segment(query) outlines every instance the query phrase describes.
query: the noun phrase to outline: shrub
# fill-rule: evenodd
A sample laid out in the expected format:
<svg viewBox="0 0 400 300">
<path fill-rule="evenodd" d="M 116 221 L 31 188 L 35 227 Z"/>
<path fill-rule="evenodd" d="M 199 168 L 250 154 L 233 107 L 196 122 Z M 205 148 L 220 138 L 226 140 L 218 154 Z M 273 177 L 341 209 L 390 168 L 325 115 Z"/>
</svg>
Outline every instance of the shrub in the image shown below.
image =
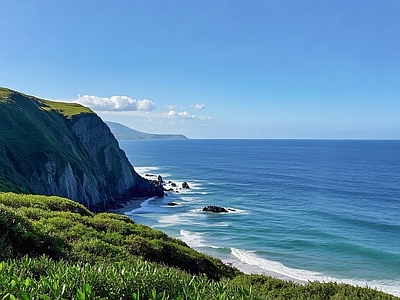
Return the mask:
<svg viewBox="0 0 400 300">
<path fill-rule="evenodd" d="M 20 257 L 27 254 L 33 256 L 37 256 L 42 254 L 46 254 L 52 257 L 57 258 L 62 257 L 67 246 L 63 239 L 55 235 L 50 234 L 34 224 L 25 217 L 8 208 L 7 208 L 0 204 L 0 245 L 1 249 L 0 256 L 0 260 L 4 260 L 13 257 Z"/>
</svg>

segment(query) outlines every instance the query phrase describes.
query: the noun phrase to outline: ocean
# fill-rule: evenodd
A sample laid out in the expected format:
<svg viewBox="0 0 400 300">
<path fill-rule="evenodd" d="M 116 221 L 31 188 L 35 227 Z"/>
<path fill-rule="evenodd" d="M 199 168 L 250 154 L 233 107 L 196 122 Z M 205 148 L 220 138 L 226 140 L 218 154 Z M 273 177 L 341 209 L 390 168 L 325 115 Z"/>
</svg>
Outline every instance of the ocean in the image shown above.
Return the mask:
<svg viewBox="0 0 400 300">
<path fill-rule="evenodd" d="M 192 140 L 154 141 L 120 141 L 120 145 L 140 175 L 161 175 L 166 182 L 175 182 L 179 188 L 185 180 L 191 189 L 177 189 L 161 199 L 152 198 L 143 202 L 140 208 L 125 212 L 131 218 L 182 240 L 195 249 L 220 258 L 244 271 L 261 273 L 302 282 L 318 280 L 322 282 L 333 281 L 372 287 L 400 297 L 400 141 L 330 140 Z M 205 213 L 201 209 L 209 204 L 234 209 L 228 213 Z M 168 206 L 168 202 L 177 202 L 178 206 Z"/>
</svg>

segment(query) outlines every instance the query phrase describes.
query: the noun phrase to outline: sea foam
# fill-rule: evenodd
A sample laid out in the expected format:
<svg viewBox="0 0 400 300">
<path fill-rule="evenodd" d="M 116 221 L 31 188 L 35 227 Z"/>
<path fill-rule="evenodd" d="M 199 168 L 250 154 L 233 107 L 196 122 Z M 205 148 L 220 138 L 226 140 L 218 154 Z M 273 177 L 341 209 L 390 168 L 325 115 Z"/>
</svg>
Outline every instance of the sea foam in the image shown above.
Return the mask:
<svg viewBox="0 0 400 300">
<path fill-rule="evenodd" d="M 231 254 L 237 258 L 241 263 L 237 263 L 233 262 L 232 264 L 246 273 L 256 273 L 263 274 L 286 280 L 292 280 L 296 282 L 305 283 L 314 281 L 325 282 L 334 282 L 351 284 L 355 286 L 375 288 L 379 290 L 393 295 L 400 296 L 400 282 L 391 280 L 381 280 L 365 281 L 350 279 L 343 279 L 335 278 L 323 275 L 322 273 L 299 269 L 290 268 L 283 265 L 282 263 L 265 259 L 251 251 L 243 250 L 235 248 L 231 248 Z"/>
<path fill-rule="evenodd" d="M 158 199 L 157 197 L 152 197 L 146 200 L 141 203 L 139 208 L 134 209 L 128 212 L 125 212 L 126 215 L 132 215 L 142 213 L 150 213 L 161 212 L 165 209 L 163 209 L 156 205 L 151 205 L 151 201 Z"/>
<path fill-rule="evenodd" d="M 187 244 L 191 247 L 196 248 L 203 248 L 207 247 L 217 249 L 221 247 L 211 245 L 207 245 L 203 237 L 205 233 L 196 233 L 184 230 L 180 230 L 180 235 L 178 238 L 185 242 Z"/>
</svg>

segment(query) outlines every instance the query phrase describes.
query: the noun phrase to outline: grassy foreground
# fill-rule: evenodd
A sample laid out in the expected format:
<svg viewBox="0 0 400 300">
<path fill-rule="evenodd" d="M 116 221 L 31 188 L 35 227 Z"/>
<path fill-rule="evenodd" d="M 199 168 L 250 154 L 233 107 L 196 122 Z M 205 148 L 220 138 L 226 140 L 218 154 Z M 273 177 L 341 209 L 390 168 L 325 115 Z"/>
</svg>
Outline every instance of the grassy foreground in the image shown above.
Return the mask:
<svg viewBox="0 0 400 300">
<path fill-rule="evenodd" d="M 355 287 L 343 284 L 314 282 L 304 286 L 264 276 L 254 275 L 245 275 L 235 269 L 225 265 L 219 260 L 195 251 L 179 240 L 169 237 L 162 232 L 137 223 L 125 216 L 108 213 L 93 214 L 82 205 L 64 198 L 4 193 L 0 194 L 0 299 L 399 299 L 393 296 L 367 288 Z"/>
</svg>

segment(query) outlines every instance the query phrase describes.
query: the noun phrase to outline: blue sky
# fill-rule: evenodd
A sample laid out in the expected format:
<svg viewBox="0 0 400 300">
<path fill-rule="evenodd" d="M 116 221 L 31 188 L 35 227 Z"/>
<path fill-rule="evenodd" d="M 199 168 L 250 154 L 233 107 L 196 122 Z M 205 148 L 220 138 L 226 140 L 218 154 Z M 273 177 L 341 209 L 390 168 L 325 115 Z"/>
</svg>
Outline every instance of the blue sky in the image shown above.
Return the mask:
<svg viewBox="0 0 400 300">
<path fill-rule="evenodd" d="M 194 138 L 400 138 L 400 1 L 228 1 L 222 0 L 182 1 L 99 1 L 47 0 L 25 1 L 3 0 L 1 5 L 2 15 L 0 19 L 0 85 L 29 94 L 53 100 L 83 103 L 94 110 L 105 120 L 116 121 L 138 130 L 151 133 L 181 133 Z"/>
</svg>

